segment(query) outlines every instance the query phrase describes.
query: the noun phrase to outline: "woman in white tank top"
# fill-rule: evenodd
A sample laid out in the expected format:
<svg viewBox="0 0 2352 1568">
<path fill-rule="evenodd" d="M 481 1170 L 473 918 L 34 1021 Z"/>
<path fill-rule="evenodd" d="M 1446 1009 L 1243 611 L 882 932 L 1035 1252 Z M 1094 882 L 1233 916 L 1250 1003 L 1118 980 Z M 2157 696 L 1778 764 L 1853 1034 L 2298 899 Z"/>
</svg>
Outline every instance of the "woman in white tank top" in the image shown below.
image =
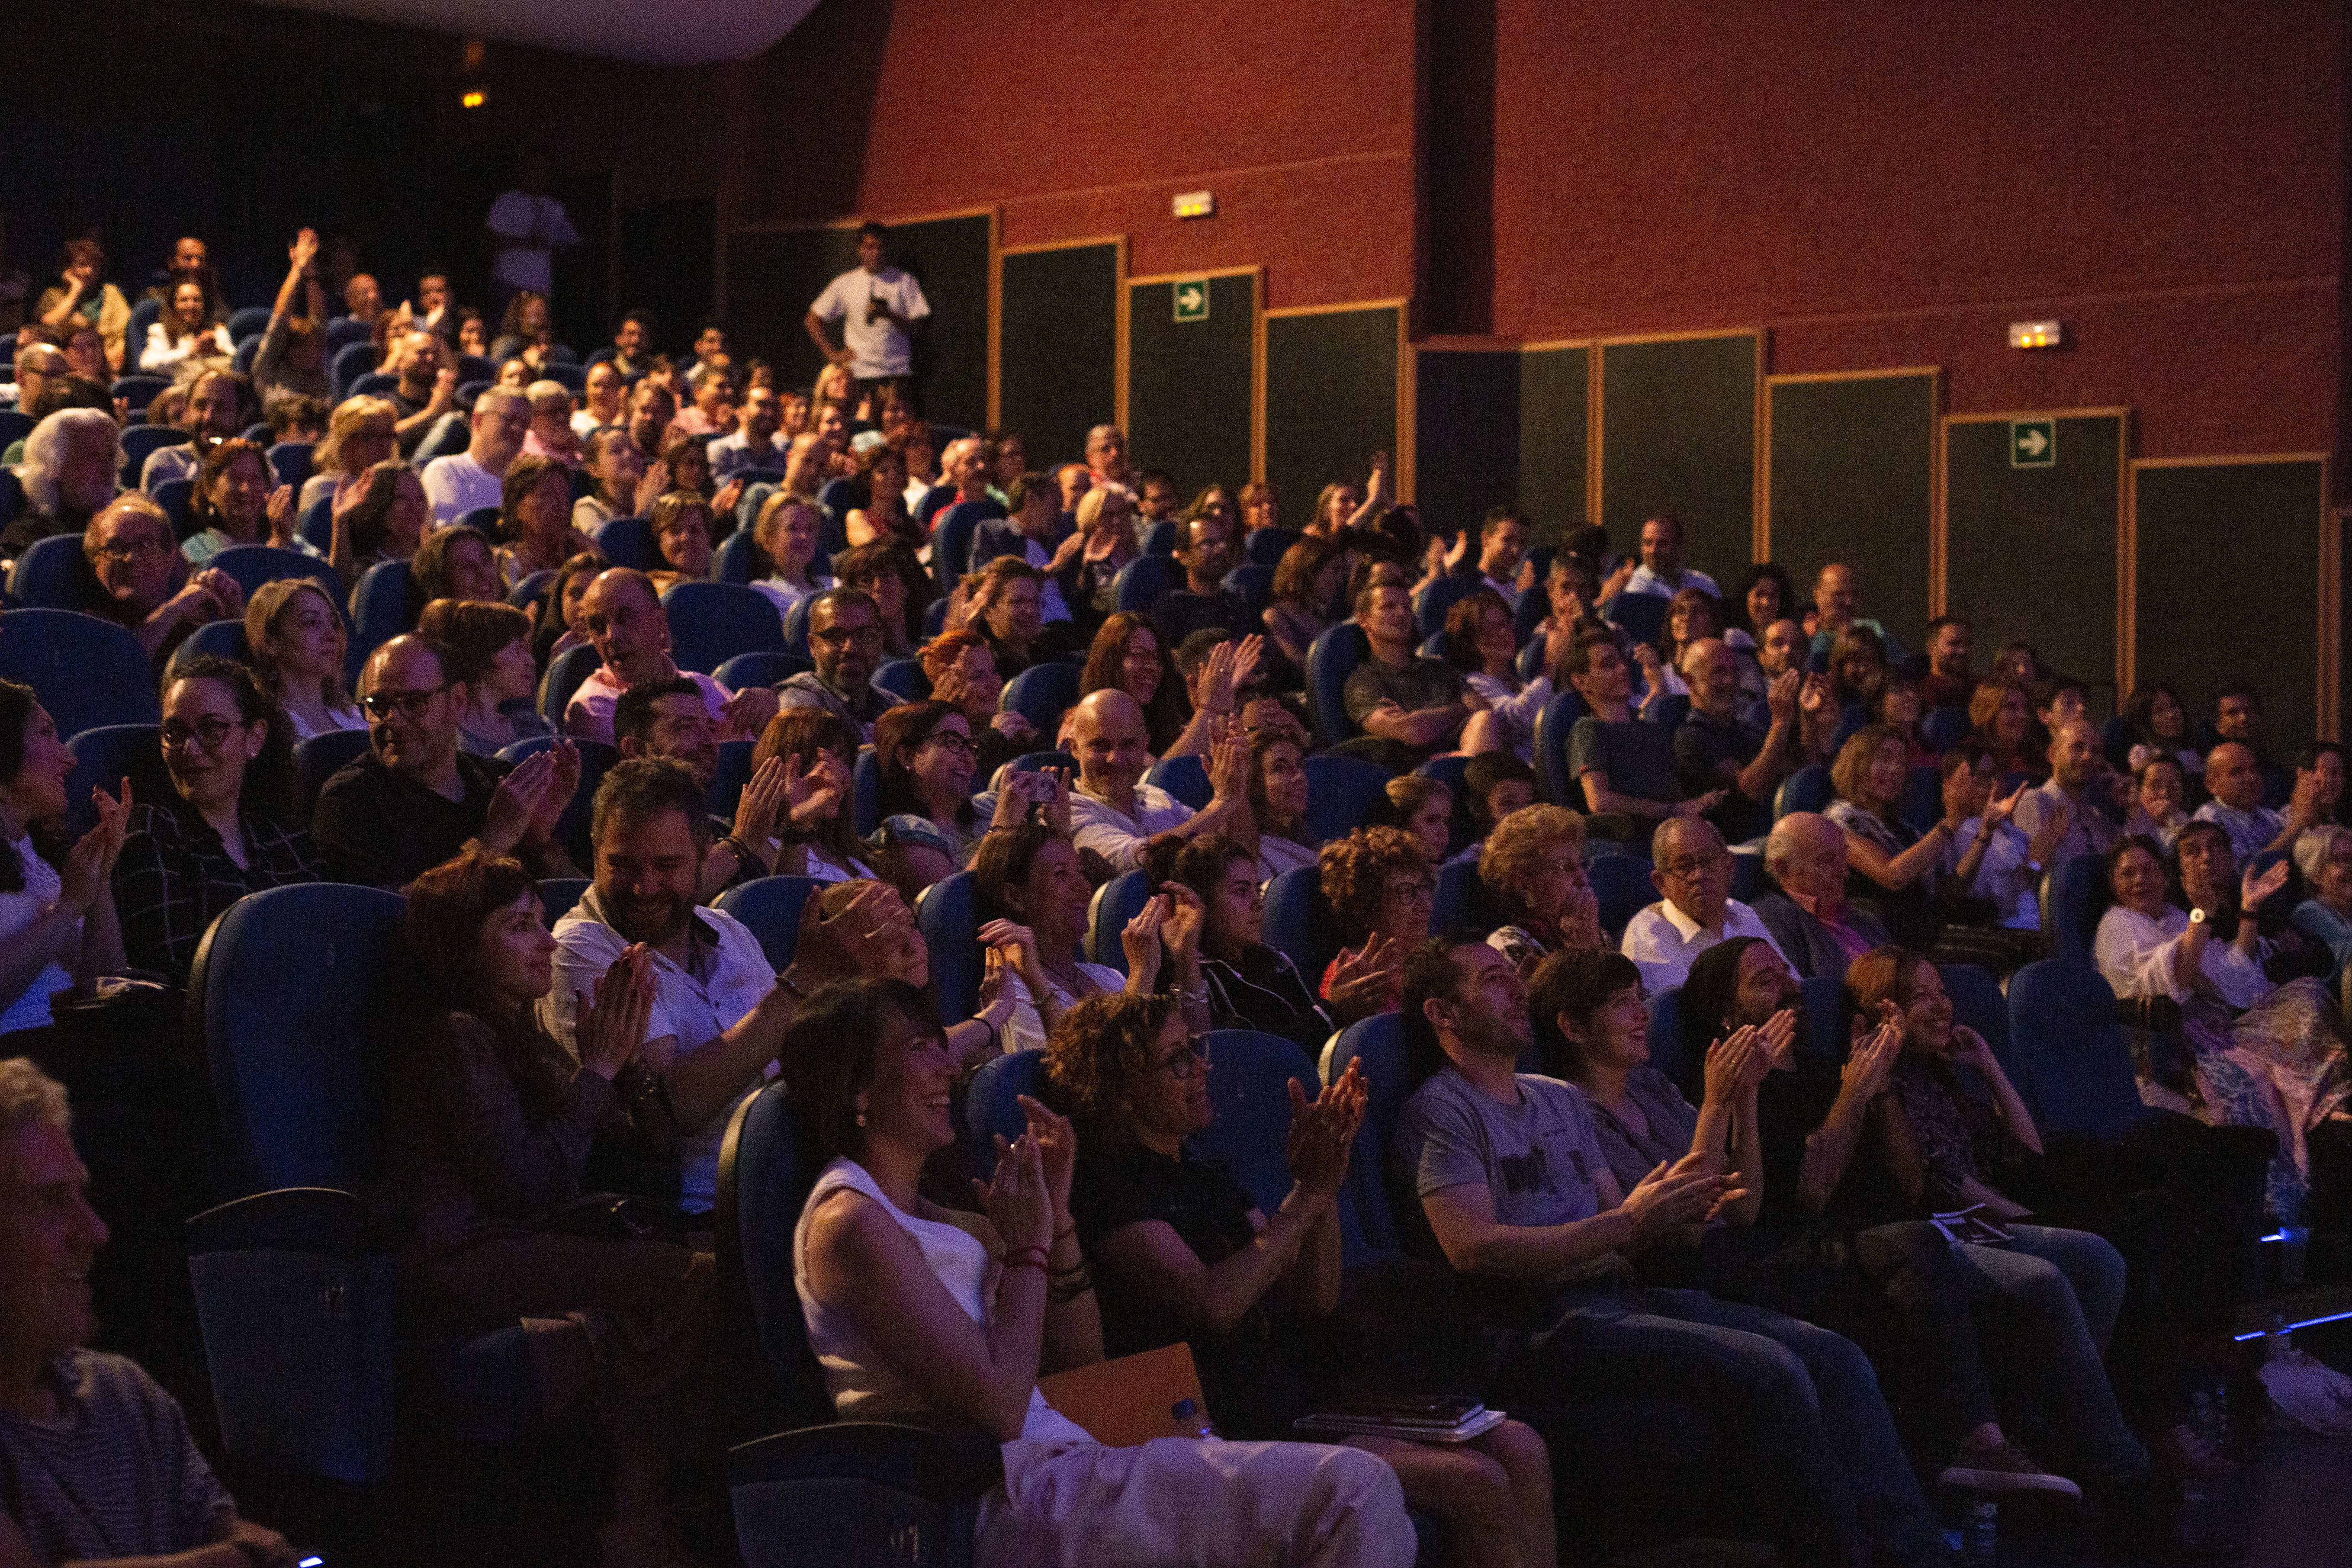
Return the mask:
<svg viewBox="0 0 2352 1568">
<path fill-rule="evenodd" d="M 980 1564 L 1297 1564 L 1304 1568 L 1407 1568 L 1416 1548 L 1394 1473 L 1370 1455 L 1328 1446 L 1163 1438 L 1133 1448 L 1105 1448 L 1045 1405 L 1035 1385 L 1041 1366 L 1058 1369 L 1101 1359 L 1101 1325 L 1067 1205 L 1076 1142 L 1068 1122 L 1024 1099 L 1029 1130 L 1001 1156 L 981 1215 L 938 1209 L 916 1191 L 925 1160 L 953 1142 L 950 1056 L 922 994 L 897 980 L 869 980 L 825 989 L 801 1008 L 780 1052 L 799 1134 L 828 1160 L 794 1232 L 795 1281 L 810 1338 L 840 1414 L 859 1418 L 946 1417 L 991 1428 L 1003 1445 L 1004 1483 L 980 1509 Z"/>
</svg>

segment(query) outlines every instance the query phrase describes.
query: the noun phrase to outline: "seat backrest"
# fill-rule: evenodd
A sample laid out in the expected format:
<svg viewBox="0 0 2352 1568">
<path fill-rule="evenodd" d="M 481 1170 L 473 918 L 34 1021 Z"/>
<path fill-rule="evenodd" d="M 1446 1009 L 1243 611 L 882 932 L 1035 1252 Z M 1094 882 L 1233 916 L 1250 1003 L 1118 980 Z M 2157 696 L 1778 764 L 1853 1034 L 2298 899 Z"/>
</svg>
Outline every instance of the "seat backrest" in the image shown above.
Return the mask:
<svg viewBox="0 0 2352 1568">
<path fill-rule="evenodd" d="M 332 544 L 332 495 L 320 497 L 301 510 L 297 531 L 305 542 L 321 552 L 331 551 Z"/>
<path fill-rule="evenodd" d="M 1664 631 L 1671 601 L 1666 596 L 1634 593 L 1620 593 L 1603 600 L 1598 607 L 1601 617 L 1623 630 L 1636 641 L 1656 643 Z"/>
<path fill-rule="evenodd" d="M 1165 791 L 1195 812 L 1205 809 L 1213 796 L 1213 790 L 1202 758 L 1194 753 L 1166 758 L 1153 765 L 1144 775 L 1144 781 Z"/>
<path fill-rule="evenodd" d="M 1090 903 L 1088 926 L 1085 946 L 1088 961 L 1127 973 L 1128 966 L 1120 935 L 1125 928 L 1142 910 L 1154 892 L 1147 870 L 1137 869 L 1116 876 L 1098 888 Z"/>
<path fill-rule="evenodd" d="M 2144 1117 L 2126 1036 L 2116 1021 L 2114 992 L 2091 963 L 2053 957 L 2025 965 L 2010 977 L 2008 1006 L 2012 1050 L 2024 1077 L 2018 1084 L 2042 1131 L 2112 1139 Z"/>
<path fill-rule="evenodd" d="M 711 672 L 714 680 L 731 693 L 751 686 L 773 686 L 795 674 L 814 669 L 813 660 L 783 651 L 759 651 L 739 654 L 724 661 Z"/>
<path fill-rule="evenodd" d="M 278 887 L 239 899 L 215 921 L 198 949 L 190 981 L 190 1011 L 200 1022 L 233 1181 L 239 1194 L 299 1186 L 352 1187 L 369 1173 L 383 1114 L 378 1035 L 394 981 L 403 899 L 386 890 L 333 883 Z"/>
<path fill-rule="evenodd" d="M 1538 793 L 1544 802 L 1581 811 L 1585 806 L 1584 795 L 1568 766 L 1568 745 L 1575 723 L 1591 711 L 1582 697 L 1572 689 L 1555 693 L 1538 713 L 1534 739 Z"/>
<path fill-rule="evenodd" d="M 1538 572 L 1535 587 L 1520 594 L 1514 606 L 1514 641 L 1524 650 L 1530 647 L 1538 628 L 1550 614 L 1550 599 L 1544 586 L 1544 574 Z M 1522 679 L 1528 678 L 1528 672 L 1522 667 Z"/>
<path fill-rule="evenodd" d="M 1819 763 L 1798 768 L 1783 781 L 1773 798 L 1773 816 L 1775 821 L 1793 812 L 1822 813 L 1835 796 L 1828 767 Z"/>
<path fill-rule="evenodd" d="M 886 694 L 898 705 L 925 700 L 930 695 L 931 682 L 917 658 L 896 658 L 884 661 L 877 669 L 870 682 L 875 689 Z"/>
<path fill-rule="evenodd" d="M 249 306 L 236 310 L 231 313 L 227 324 L 232 342 L 240 342 L 248 337 L 265 331 L 272 316 L 271 308 L 265 306 Z"/>
<path fill-rule="evenodd" d="M 1152 606 L 1164 593 L 1183 586 L 1185 570 L 1172 556 L 1146 554 L 1137 558 L 1118 572 L 1112 584 L 1115 611 L 1148 616 Z"/>
<path fill-rule="evenodd" d="M 1942 774 L 1937 767 L 1922 765 L 1911 769 L 1896 809 L 1897 819 L 1922 836 L 1933 827 L 1942 816 Z"/>
<path fill-rule="evenodd" d="M 171 384 L 171 379 L 161 375 L 139 374 L 118 376 L 111 384 L 111 394 L 114 398 L 123 401 L 133 412 L 142 414 L 150 403 Z"/>
<path fill-rule="evenodd" d="M 1691 708 L 1691 697 L 1683 693 L 1670 693 L 1658 697 L 1645 708 L 1641 716 L 1643 721 L 1669 729 L 1676 729 L 1688 719 Z"/>
<path fill-rule="evenodd" d="M 1490 931 L 1502 922 L 1490 893 L 1478 874 L 1477 861 L 1474 858 L 1450 861 L 1439 868 L 1429 928 L 1434 932 L 1474 928 Z"/>
<path fill-rule="evenodd" d="M 165 512 L 172 521 L 175 538 L 184 542 L 195 530 L 192 507 L 194 480 L 190 479 L 159 480 L 150 493 L 152 498 Z"/>
<path fill-rule="evenodd" d="M 268 447 L 266 453 L 277 483 L 299 488 L 313 473 L 314 443 L 306 441 L 281 441 Z"/>
<path fill-rule="evenodd" d="M 1405 1036 L 1401 1014 L 1382 1013 L 1348 1026 L 1326 1047 L 1320 1076 L 1326 1085 L 1338 1080 L 1351 1060 L 1358 1062 L 1368 1089 L 1366 1113 L 1358 1131 L 1338 1204 L 1344 1266 L 1351 1268 L 1402 1254 L 1405 1240 L 1387 1186 L 1386 1162 L 1389 1143 L 1399 1112 L 1412 1090 L 1407 1079 Z"/>
<path fill-rule="evenodd" d="M 352 396 L 380 396 L 388 397 L 397 390 L 399 377 L 395 374 L 377 371 L 360 376 L 351 384 L 350 393 Z"/>
<path fill-rule="evenodd" d="M 554 569 L 545 569 L 526 574 L 507 591 L 506 601 L 510 605 L 536 614 L 541 603 L 552 586 L 556 574 Z"/>
<path fill-rule="evenodd" d="M 354 671 L 383 644 L 415 628 L 416 612 L 413 574 L 408 562 L 387 559 L 367 569 L 352 595 L 352 626 L 351 636 L 350 665 Z"/>
<path fill-rule="evenodd" d="M 335 351 L 331 369 L 331 375 L 338 402 L 349 396 L 352 385 L 362 376 L 373 371 L 379 360 L 373 341 L 360 338 Z"/>
<path fill-rule="evenodd" d="M 119 795 L 123 779 L 129 776 L 137 801 L 168 799 L 173 787 L 159 748 L 156 724 L 104 725 L 72 735 L 67 745 L 75 763 L 67 784 L 68 830 L 78 837 L 95 825 L 96 816 L 90 794 L 94 787 L 102 787 L 110 795 Z"/>
<path fill-rule="evenodd" d="M 222 550 L 210 558 L 206 566 L 221 571 L 238 583 L 248 595 L 267 582 L 292 578 L 308 578 L 320 584 L 331 604 L 341 604 L 344 589 L 331 564 L 300 552 L 265 545 L 242 545 Z"/>
<path fill-rule="evenodd" d="M 122 481 L 126 487 L 136 487 L 140 482 L 147 458 L 155 451 L 168 446 L 185 446 L 191 440 L 187 432 L 169 426 L 141 425 L 125 428 L 120 436 L 124 457 Z"/>
<path fill-rule="evenodd" d="M 250 655 L 242 620 L 215 620 L 199 626 L 184 639 L 173 652 L 167 668 L 167 678 L 174 678 L 186 663 L 201 657 L 220 657 L 242 662 Z"/>
<path fill-rule="evenodd" d="M 760 878 L 726 889 L 713 902 L 713 907 L 737 919 L 759 940 L 764 956 L 777 973 L 782 973 L 793 962 L 804 908 L 811 896 L 823 885 L 816 879 L 788 875 Z"/>
<path fill-rule="evenodd" d="M 741 792 L 749 781 L 751 761 L 757 742 L 749 739 L 719 742 L 719 760 L 710 782 L 706 790 L 706 805 L 714 817 L 732 822 Z"/>
<path fill-rule="evenodd" d="M 2014 1076 L 2017 1070 L 2006 998 L 1995 976 L 1979 964 L 1956 963 L 1937 964 L 1938 974 L 1953 1006 L 1955 1021 L 1977 1031 L 1986 1039 L 2002 1066 Z"/>
<path fill-rule="evenodd" d="M 1292 1118 L 1287 1085 L 1295 1079 L 1311 1098 L 1318 1085 L 1317 1066 L 1296 1042 L 1279 1036 L 1246 1029 L 1213 1029 L 1198 1038 L 1210 1056 L 1209 1092 L 1214 1118 L 1210 1127 L 1189 1139 L 1192 1151 L 1201 1158 L 1223 1163 L 1263 1213 L 1271 1216 L 1292 1187 L 1286 1146 Z"/>
<path fill-rule="evenodd" d="M 793 1277 L 793 1236 L 816 1173 L 792 1122 L 785 1084 L 777 1080 L 738 1106 L 722 1141 L 717 1173 L 715 1223 L 722 1270 L 744 1283 L 760 1343 L 776 1380 L 786 1420 L 796 1426 L 831 1420 L 834 1413 L 821 1370 L 811 1349 Z"/>
<path fill-rule="evenodd" d="M 1814 976 L 1800 980 L 1801 994 L 1797 1049 L 1805 1055 L 1842 1064 L 1851 1047 L 1851 1034 L 1846 987 L 1842 977 Z"/>
<path fill-rule="evenodd" d="M 764 564 L 759 547 L 750 530 L 740 527 L 718 546 L 713 557 L 712 576 L 715 581 L 748 585 L 760 573 L 756 569 Z"/>
<path fill-rule="evenodd" d="M 1309 721 L 1318 743 L 1324 746 L 1335 745 L 1352 737 L 1357 731 L 1344 710 L 1343 693 L 1348 676 L 1370 654 L 1365 632 L 1350 621 L 1343 621 L 1325 630 L 1310 644 L 1305 674 Z"/>
<path fill-rule="evenodd" d="M 1154 523 L 1147 534 L 1143 546 L 1146 554 L 1171 555 L 1177 547 L 1178 524 L 1175 519 L 1166 519 Z"/>
<path fill-rule="evenodd" d="M 1271 603 L 1273 582 L 1276 567 L 1254 563 L 1245 563 L 1231 570 L 1223 580 L 1223 589 L 1240 599 L 1254 611 L 1262 613 Z"/>
<path fill-rule="evenodd" d="M 982 521 L 1003 515 L 1003 509 L 991 501 L 956 501 L 943 508 L 931 532 L 934 576 L 943 595 L 950 594 L 957 581 L 969 569 L 972 537 Z"/>
<path fill-rule="evenodd" d="M 725 583 L 688 581 L 676 584 L 660 596 L 671 633 L 673 659 L 680 669 L 709 674 L 728 659 L 740 653 L 783 650 L 786 645 L 783 626 L 773 601 L 750 586 Z"/>
<path fill-rule="evenodd" d="M 370 737 L 366 729 L 333 731 L 307 738 L 294 745 L 298 819 L 307 823 L 320 789 L 332 775 L 370 750 Z"/>
<path fill-rule="evenodd" d="M 853 819 L 856 832 L 861 838 L 871 835 L 878 829 L 882 819 L 881 804 L 881 779 L 878 752 L 875 746 L 867 744 L 861 747 L 853 765 L 852 795 Z"/>
<path fill-rule="evenodd" d="M 1004 1054 L 985 1064 L 971 1079 L 965 1108 L 964 1142 L 975 1158 L 983 1180 L 992 1174 L 995 1163 L 994 1137 L 1001 1134 L 1010 1142 L 1025 1131 L 1026 1120 L 1017 1101 L 1022 1094 L 1039 1099 L 1046 1079 L 1047 1054 L 1040 1049 Z"/>
<path fill-rule="evenodd" d="M 1686 1060 L 1682 1037 L 1681 986 L 1666 987 L 1649 1000 L 1646 1037 L 1650 1066 L 1680 1085 L 1692 1064 Z"/>
<path fill-rule="evenodd" d="M 1352 828 L 1372 825 L 1386 803 L 1385 789 L 1391 776 L 1387 770 L 1365 759 L 1346 756 L 1317 755 L 1307 757 L 1304 764 L 1309 794 L 1302 819 L 1310 842 L 1318 843 L 1344 836 Z"/>
<path fill-rule="evenodd" d="M 811 592 L 796 599 L 782 619 L 785 651 L 806 657 L 809 650 L 809 621 L 816 595 Z"/>
<path fill-rule="evenodd" d="M 9 592 L 16 605 L 69 612 L 101 590 L 83 549 L 82 535 L 74 532 L 37 540 L 21 551 L 9 581 Z"/>
<path fill-rule="evenodd" d="M 2130 773 L 2129 757 L 2136 735 L 2128 714 L 2116 714 L 2106 720 L 2102 726 L 2101 738 L 2102 752 L 2111 766 L 2122 773 Z"/>
<path fill-rule="evenodd" d="M 1600 906 L 1600 921 L 1605 931 L 1620 934 L 1633 915 L 1659 898 L 1651 879 L 1651 866 L 1646 860 L 1629 855 L 1601 855 L 1588 861 L 1585 868 Z"/>
<path fill-rule="evenodd" d="M 163 301 L 155 297 L 143 297 L 132 302 L 125 336 L 125 361 L 134 363 L 146 344 L 148 328 L 159 322 Z"/>
<path fill-rule="evenodd" d="M 412 466 L 420 469 L 435 458 L 444 456 L 454 456 L 468 448 L 471 434 L 468 417 L 472 405 L 467 402 L 465 412 L 454 410 L 442 416 L 429 426 L 425 434 L 418 442 L 409 459 Z M 495 508 L 480 508 L 474 511 L 492 514 L 485 521 L 470 521 L 472 513 L 459 518 L 494 536 Z"/>
<path fill-rule="evenodd" d="M 1921 732 L 1927 744 L 1938 752 L 1952 749 L 1971 734 L 1974 727 L 1969 722 L 1967 708 L 1962 707 L 1940 706 L 1927 710 L 1921 720 Z"/>
<path fill-rule="evenodd" d="M 640 517 L 613 518 L 596 530 L 593 539 L 610 565 L 650 572 L 663 566 L 649 521 Z"/>
<path fill-rule="evenodd" d="M 593 646 L 583 644 L 560 654 L 551 660 L 541 686 L 540 711 L 560 730 L 567 705 L 581 685 L 601 666 L 601 658 Z"/>
<path fill-rule="evenodd" d="M 1249 531 L 1244 541 L 1244 559 L 1249 563 L 1272 567 L 1279 565 L 1283 553 L 1302 537 L 1297 531 L 1281 528 L 1262 528 Z"/>
<path fill-rule="evenodd" d="M 2093 953 L 2103 896 L 2103 864 L 2101 857 L 2084 855 L 2066 858 L 2046 874 L 2042 890 L 2042 922 L 2053 957 L 2087 964 L 2094 963 Z"/>
<path fill-rule="evenodd" d="M 1319 867 L 1307 866 L 1283 872 L 1270 880 L 1265 890 L 1262 941 L 1294 958 L 1305 984 L 1311 990 L 1318 985 L 1323 973 L 1342 945 L 1338 919 L 1321 888 Z"/>
<path fill-rule="evenodd" d="M 327 341 L 331 353 L 339 354 L 342 349 L 355 343 L 372 341 L 373 322 L 356 317 L 340 316 L 330 321 L 327 325 Z"/>
<path fill-rule="evenodd" d="M 144 650 L 130 631 L 110 622 L 65 608 L 26 608 L 9 612 L 0 622 L 0 675 L 31 687 L 60 734 L 68 737 L 101 725 L 159 722 L 160 711 L 155 679 Z M 68 540 L 79 557 L 80 540 Z"/>
<path fill-rule="evenodd" d="M 1413 595 L 1412 605 L 1417 634 L 1423 639 L 1442 636 L 1447 616 L 1454 605 L 1475 592 L 1482 584 L 1477 579 L 1449 573 L 1425 584 Z"/>
<path fill-rule="evenodd" d="M 1055 735 L 1064 712 L 1079 700 L 1080 668 L 1063 660 L 1048 660 L 1030 666 L 1005 683 L 1000 700 L 1000 711 L 1022 713 L 1044 738 Z"/>
<path fill-rule="evenodd" d="M 926 889 L 919 899 L 916 912 L 918 927 L 928 949 L 931 981 L 944 1017 L 963 1018 L 974 1012 L 983 960 L 979 945 L 976 883 L 971 871 L 961 871 Z"/>
</svg>

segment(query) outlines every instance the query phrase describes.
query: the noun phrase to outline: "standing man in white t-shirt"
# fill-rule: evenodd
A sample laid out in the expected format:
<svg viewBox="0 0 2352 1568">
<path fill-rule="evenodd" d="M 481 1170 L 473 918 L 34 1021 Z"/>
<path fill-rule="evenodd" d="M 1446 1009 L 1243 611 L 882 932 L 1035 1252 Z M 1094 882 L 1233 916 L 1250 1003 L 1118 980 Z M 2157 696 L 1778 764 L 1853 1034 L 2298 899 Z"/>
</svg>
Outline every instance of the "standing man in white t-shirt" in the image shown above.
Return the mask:
<svg viewBox="0 0 2352 1568">
<path fill-rule="evenodd" d="M 828 360 L 847 368 L 854 381 L 852 407 L 884 384 L 901 381 L 912 373 L 910 328 L 931 312 L 919 282 L 903 269 L 887 265 L 884 259 L 887 231 L 882 224 L 868 222 L 858 229 L 858 267 L 834 279 L 813 303 L 803 321 L 807 332 Z M 835 321 L 840 323 L 844 346 L 835 348 L 824 329 Z"/>
<path fill-rule="evenodd" d="M 561 201 L 546 193 L 550 174 L 544 157 L 528 156 L 520 164 L 517 187 L 499 195 L 484 221 L 495 248 L 491 272 L 495 294 L 493 311 L 502 311 L 512 295 L 527 289 L 552 300 L 552 249 L 580 246 L 582 241 Z"/>
</svg>

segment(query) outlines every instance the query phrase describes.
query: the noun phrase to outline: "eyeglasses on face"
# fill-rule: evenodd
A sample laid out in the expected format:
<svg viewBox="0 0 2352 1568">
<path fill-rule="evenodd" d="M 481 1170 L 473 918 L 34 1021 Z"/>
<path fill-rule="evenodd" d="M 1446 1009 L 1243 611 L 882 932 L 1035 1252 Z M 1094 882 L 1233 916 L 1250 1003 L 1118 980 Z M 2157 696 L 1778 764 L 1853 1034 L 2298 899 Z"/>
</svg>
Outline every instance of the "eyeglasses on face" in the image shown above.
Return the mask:
<svg viewBox="0 0 2352 1568">
<path fill-rule="evenodd" d="M 1659 863 L 1658 869 L 1670 878 L 1691 879 L 1705 873 L 1720 871 L 1727 868 L 1728 857 L 1717 855 L 1686 857 Z"/>
<path fill-rule="evenodd" d="M 169 720 L 159 728 L 158 736 L 160 746 L 167 752 L 185 749 L 192 742 L 198 742 L 207 752 L 219 750 L 233 729 L 239 727 L 238 721 L 216 715 L 208 715 L 191 723 Z"/>
<path fill-rule="evenodd" d="M 169 542 L 152 535 L 138 535 L 127 538 L 119 538 L 96 547 L 91 552 L 97 559 L 120 563 L 143 556 L 168 554 L 173 547 Z"/>
<path fill-rule="evenodd" d="M 1173 1077 L 1181 1080 L 1187 1080 L 1208 1068 L 1209 1052 L 1204 1041 L 1197 1039 L 1187 1042 L 1160 1064 Z"/>
<path fill-rule="evenodd" d="M 449 689 L 446 685 L 425 689 L 404 691 L 377 691 L 360 698 L 360 705 L 369 718 L 380 721 L 391 717 L 395 711 L 411 719 L 422 717 L 432 699 Z"/>
<path fill-rule="evenodd" d="M 926 738 L 928 743 L 933 743 L 950 751 L 969 754 L 974 752 L 974 743 L 970 736 L 957 731 L 951 731 L 942 729 L 935 731 Z"/>
<path fill-rule="evenodd" d="M 821 631 L 811 630 L 810 640 L 833 648 L 852 643 L 879 642 L 882 638 L 882 629 L 878 625 L 869 623 L 847 627 L 833 626 Z"/>
</svg>

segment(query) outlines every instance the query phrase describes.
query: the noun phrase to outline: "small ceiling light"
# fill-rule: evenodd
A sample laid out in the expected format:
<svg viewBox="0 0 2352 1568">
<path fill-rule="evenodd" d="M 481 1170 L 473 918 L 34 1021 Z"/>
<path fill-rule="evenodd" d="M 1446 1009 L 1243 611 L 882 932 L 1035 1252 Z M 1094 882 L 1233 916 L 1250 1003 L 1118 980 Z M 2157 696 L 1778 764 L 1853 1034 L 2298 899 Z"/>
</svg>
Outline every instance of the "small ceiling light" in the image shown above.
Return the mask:
<svg viewBox="0 0 2352 1568">
<path fill-rule="evenodd" d="M 2043 349 L 2063 346 L 2063 327 L 2058 320 L 2011 322 L 2008 329 L 2010 345 L 2019 349 Z"/>
<path fill-rule="evenodd" d="M 488 100 L 487 91 L 479 89 L 469 89 L 461 95 L 461 105 L 464 109 L 470 110 L 479 109 L 485 106 Z"/>
</svg>

